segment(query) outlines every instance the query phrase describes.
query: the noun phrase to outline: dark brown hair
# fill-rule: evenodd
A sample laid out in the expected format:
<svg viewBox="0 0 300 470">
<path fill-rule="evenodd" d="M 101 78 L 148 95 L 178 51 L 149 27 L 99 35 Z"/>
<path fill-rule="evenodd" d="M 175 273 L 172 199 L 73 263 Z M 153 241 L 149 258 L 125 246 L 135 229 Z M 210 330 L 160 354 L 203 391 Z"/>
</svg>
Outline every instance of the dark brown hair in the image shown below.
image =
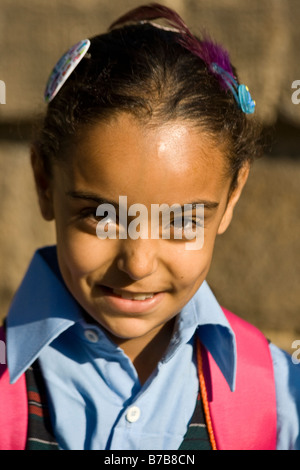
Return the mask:
<svg viewBox="0 0 300 470">
<path fill-rule="evenodd" d="M 216 145 L 225 146 L 232 179 L 232 190 L 236 183 L 239 170 L 245 162 L 250 162 L 260 154 L 259 135 L 259 127 L 254 119 L 244 114 L 237 104 L 231 91 L 224 89 L 217 77 L 213 75 L 205 62 L 192 51 L 182 45 L 182 32 L 163 29 L 144 21 L 125 25 L 122 20 L 116 22 L 117 28 L 91 39 L 91 45 L 88 53 L 68 79 L 54 99 L 49 103 L 42 127 L 36 139 L 36 145 L 43 160 L 46 170 L 51 174 L 51 164 L 54 159 L 62 159 L 72 139 L 76 139 L 78 132 L 84 127 L 109 118 L 115 114 L 124 111 L 132 114 L 142 120 L 157 124 L 178 119 L 187 121 L 198 127 L 214 139 Z M 136 17 L 136 12 L 145 12 L 145 7 L 141 7 L 132 15 L 126 15 L 126 21 Z M 153 5 L 147 8 L 152 11 L 151 19 L 160 15 Z M 172 9 L 163 9 L 172 14 Z M 202 41 L 193 36 L 193 41 Z M 141 15 L 147 20 L 147 13 Z M 237 71 L 232 67 L 235 77 Z"/>
</svg>

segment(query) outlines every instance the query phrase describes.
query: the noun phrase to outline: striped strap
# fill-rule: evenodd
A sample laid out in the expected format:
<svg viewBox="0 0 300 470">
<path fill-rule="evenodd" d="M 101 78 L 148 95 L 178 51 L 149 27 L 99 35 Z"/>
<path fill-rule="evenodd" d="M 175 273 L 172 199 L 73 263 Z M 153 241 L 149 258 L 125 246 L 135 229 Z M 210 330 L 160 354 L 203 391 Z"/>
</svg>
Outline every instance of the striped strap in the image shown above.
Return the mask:
<svg viewBox="0 0 300 470">
<path fill-rule="evenodd" d="M 196 406 L 191 420 L 183 441 L 178 450 L 212 450 L 204 414 L 202 400 L 199 392 L 197 399 Z"/>
<path fill-rule="evenodd" d="M 28 399 L 28 433 L 26 450 L 57 450 L 59 449 L 53 433 L 47 401 L 46 390 L 44 380 L 37 360 L 26 372 L 26 379 Z"/>
</svg>

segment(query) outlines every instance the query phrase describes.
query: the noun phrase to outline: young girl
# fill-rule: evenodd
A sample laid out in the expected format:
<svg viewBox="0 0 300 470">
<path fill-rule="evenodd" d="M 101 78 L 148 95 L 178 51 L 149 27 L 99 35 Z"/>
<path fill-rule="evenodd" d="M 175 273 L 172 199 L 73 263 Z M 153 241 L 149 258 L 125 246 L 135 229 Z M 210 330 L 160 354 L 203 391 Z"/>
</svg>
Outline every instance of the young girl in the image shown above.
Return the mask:
<svg viewBox="0 0 300 470">
<path fill-rule="evenodd" d="M 41 212 L 46 220 L 55 220 L 58 245 L 37 251 L 11 306 L 2 335 L 7 341 L 7 368 L 3 364 L 0 385 L 0 449 L 184 450 L 189 449 L 299 449 L 300 372 L 288 355 L 271 344 L 253 327 L 220 307 L 205 280 L 212 260 L 215 238 L 227 229 L 248 176 L 251 162 L 259 154 L 258 129 L 250 115 L 256 107 L 248 89 L 240 83 L 226 51 L 206 37 L 200 40 L 193 35 L 175 12 L 162 6 L 155 4 L 137 8 L 115 22 L 107 33 L 76 44 L 56 65 L 46 89 L 47 112 L 41 131 L 32 147 L 32 163 Z M 157 227 L 151 218 L 156 207 L 163 208 Z M 165 19 L 165 26 L 152 21 Z"/>
</svg>

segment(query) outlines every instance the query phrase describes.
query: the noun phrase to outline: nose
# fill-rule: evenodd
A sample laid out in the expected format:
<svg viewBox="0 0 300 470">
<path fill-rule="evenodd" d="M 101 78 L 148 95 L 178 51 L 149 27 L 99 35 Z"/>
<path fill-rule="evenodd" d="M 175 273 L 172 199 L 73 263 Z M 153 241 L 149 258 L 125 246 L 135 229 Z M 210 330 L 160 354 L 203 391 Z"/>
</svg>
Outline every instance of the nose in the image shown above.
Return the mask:
<svg viewBox="0 0 300 470">
<path fill-rule="evenodd" d="M 123 241 L 117 264 L 120 271 L 125 272 L 132 280 L 140 280 L 147 277 L 156 272 L 158 264 L 158 259 L 155 241 L 148 239 L 140 239 L 132 240 L 128 239 Z"/>
</svg>

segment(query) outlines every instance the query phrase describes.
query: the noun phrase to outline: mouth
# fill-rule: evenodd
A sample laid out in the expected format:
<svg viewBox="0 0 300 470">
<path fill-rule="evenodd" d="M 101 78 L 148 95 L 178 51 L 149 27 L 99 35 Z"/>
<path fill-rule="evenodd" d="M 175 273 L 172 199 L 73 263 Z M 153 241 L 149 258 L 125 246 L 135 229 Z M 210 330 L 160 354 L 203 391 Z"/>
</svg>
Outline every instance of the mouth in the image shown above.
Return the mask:
<svg viewBox="0 0 300 470">
<path fill-rule="evenodd" d="M 141 292 L 133 293 L 135 292 L 126 291 L 118 289 L 112 289 L 112 293 L 115 295 L 124 299 L 132 300 L 137 301 L 142 301 L 154 297 L 155 293 L 145 293 Z"/>
<path fill-rule="evenodd" d="M 134 292 L 123 289 L 116 288 L 112 288 L 101 285 L 97 286 L 99 287 L 103 297 L 108 305 L 114 310 L 119 311 L 135 313 L 139 313 L 146 312 L 157 306 L 162 300 L 165 294 L 165 291 L 151 292 Z"/>
</svg>

